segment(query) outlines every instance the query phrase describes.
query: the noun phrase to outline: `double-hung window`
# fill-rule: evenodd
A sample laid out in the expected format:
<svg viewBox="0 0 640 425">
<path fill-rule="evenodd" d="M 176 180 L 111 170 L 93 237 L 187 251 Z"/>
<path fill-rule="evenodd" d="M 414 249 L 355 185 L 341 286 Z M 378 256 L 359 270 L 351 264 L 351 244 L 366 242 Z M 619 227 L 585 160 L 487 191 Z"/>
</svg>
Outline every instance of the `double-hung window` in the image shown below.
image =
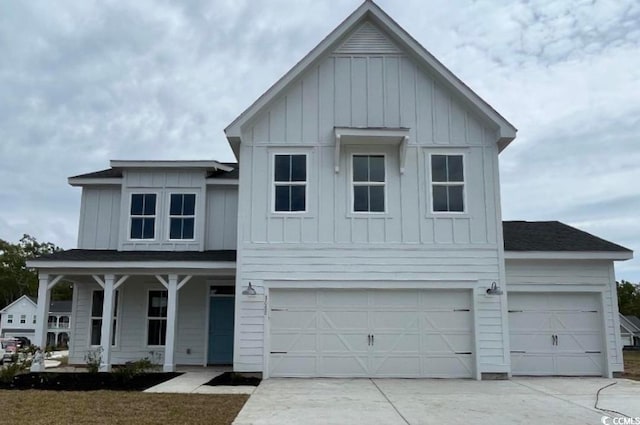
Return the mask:
<svg viewBox="0 0 640 425">
<path fill-rule="evenodd" d="M 13 322 L 13 314 L 8 314 L 7 318 L 7 322 L 8 324 L 12 324 Z"/>
<path fill-rule="evenodd" d="M 165 290 L 154 290 L 149 292 L 148 298 L 147 327 L 147 346 L 164 346 L 166 339 L 167 315 L 167 308 L 168 292 Z"/>
<path fill-rule="evenodd" d="M 26 324 L 26 314 L 25 316 L 24 314 L 20 316 L 20 323 L 22 324 Z"/>
<path fill-rule="evenodd" d="M 135 193 L 131 195 L 130 218 L 130 239 L 155 239 L 156 205 L 157 195 L 154 193 Z"/>
<path fill-rule="evenodd" d="M 366 212 L 385 213 L 385 187 L 386 183 L 385 160 L 385 155 L 353 155 L 352 160 L 353 211 L 354 212 Z"/>
<path fill-rule="evenodd" d="M 461 213 L 465 211 L 464 198 L 464 173 L 463 156 L 459 154 L 455 155 L 445 155 L 435 154 L 431 156 L 431 174 L 432 196 L 432 212 L 450 212 Z"/>
<path fill-rule="evenodd" d="M 91 345 L 96 346 L 101 344 L 102 316 L 103 311 L 104 291 L 102 290 L 96 290 L 92 293 L 91 316 L 91 332 L 90 339 Z M 112 340 L 111 342 L 112 346 L 116 346 L 117 319 L 116 321 L 118 306 L 118 291 L 114 291 L 114 308 L 113 323 Z"/>
<path fill-rule="evenodd" d="M 275 154 L 274 159 L 274 212 L 306 212 L 307 167 L 307 154 Z"/>
<path fill-rule="evenodd" d="M 195 210 L 196 194 L 171 194 L 170 198 L 169 225 L 169 239 L 175 240 L 186 239 L 194 239 L 195 215 Z"/>
</svg>

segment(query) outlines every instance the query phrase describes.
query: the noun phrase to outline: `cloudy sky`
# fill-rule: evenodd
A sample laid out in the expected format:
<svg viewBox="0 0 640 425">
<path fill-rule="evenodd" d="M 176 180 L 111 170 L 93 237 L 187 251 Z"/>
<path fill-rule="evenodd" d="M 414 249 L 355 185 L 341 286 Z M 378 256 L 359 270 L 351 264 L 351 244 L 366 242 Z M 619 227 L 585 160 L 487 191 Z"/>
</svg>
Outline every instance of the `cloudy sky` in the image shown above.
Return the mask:
<svg viewBox="0 0 640 425">
<path fill-rule="evenodd" d="M 4 2 L 0 7 L 0 238 L 16 242 L 24 232 L 67 248 L 75 247 L 80 191 L 65 184 L 68 176 L 106 168 L 110 159 L 233 159 L 222 129 L 311 49 L 361 3 L 357 0 L 213 0 L 151 1 L 33 0 Z M 377 3 L 424 46 L 519 129 L 517 140 L 501 155 L 502 201 L 504 219 L 560 220 L 640 252 L 640 3 L 636 0 L 451 0 L 381 0 Z M 640 259 L 617 264 L 617 277 L 640 282 Z"/>
</svg>

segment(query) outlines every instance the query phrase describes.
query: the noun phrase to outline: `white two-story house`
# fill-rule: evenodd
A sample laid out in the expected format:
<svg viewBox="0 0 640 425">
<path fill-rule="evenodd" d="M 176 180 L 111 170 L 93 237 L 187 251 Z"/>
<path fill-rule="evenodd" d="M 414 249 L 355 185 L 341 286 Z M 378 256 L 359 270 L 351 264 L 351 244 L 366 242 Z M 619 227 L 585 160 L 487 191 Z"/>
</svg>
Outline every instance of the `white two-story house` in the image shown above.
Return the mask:
<svg viewBox="0 0 640 425">
<path fill-rule="evenodd" d="M 430 54 L 375 4 L 368 0 L 224 130 L 239 164 L 210 161 L 112 161 L 110 169 L 69 178 L 70 185 L 83 187 L 78 248 L 30 261 L 40 274 L 40 300 L 46 300 L 51 289 L 62 276 L 75 282 L 69 362 L 81 364 L 87 351 L 100 347 L 103 368 L 152 355 L 169 371 L 180 365 L 232 364 L 236 372 L 259 372 L 265 377 L 462 377 L 478 379 L 516 375 L 612 375 L 623 370 L 613 261 L 632 258 L 632 251 L 558 222 L 501 222 L 498 156 L 516 138 L 516 129 Z M 46 316 L 47 301 L 38 304 L 38 316 Z M 37 329 L 36 341 L 44 342 L 42 329 Z"/>
</svg>

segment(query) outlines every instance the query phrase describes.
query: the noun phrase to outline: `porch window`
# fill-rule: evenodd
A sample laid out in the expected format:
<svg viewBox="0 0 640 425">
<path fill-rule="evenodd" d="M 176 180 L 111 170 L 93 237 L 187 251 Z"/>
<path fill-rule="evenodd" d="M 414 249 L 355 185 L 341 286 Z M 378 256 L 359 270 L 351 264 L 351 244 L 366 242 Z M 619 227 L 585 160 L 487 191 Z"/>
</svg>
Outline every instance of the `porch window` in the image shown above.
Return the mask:
<svg viewBox="0 0 640 425">
<path fill-rule="evenodd" d="M 169 238 L 173 240 L 192 239 L 194 238 L 195 211 L 196 194 L 171 194 L 170 199 Z"/>
<path fill-rule="evenodd" d="M 165 290 L 155 290 L 153 291 L 149 291 L 147 320 L 148 324 L 147 331 L 147 346 L 164 346 L 166 339 L 167 315 L 167 310 L 168 292 Z"/>
<path fill-rule="evenodd" d="M 278 154 L 274 156 L 273 205 L 274 212 L 306 212 L 307 165 L 307 154 Z"/>
<path fill-rule="evenodd" d="M 155 239 L 156 200 L 157 196 L 155 193 L 135 194 L 135 193 L 131 195 L 130 217 L 130 239 Z"/>
<path fill-rule="evenodd" d="M 102 318 L 104 294 L 104 290 L 94 290 L 92 294 L 91 323 L 91 337 L 90 341 L 92 346 L 97 346 L 101 344 L 101 336 Z M 114 314 L 113 319 L 112 346 L 116 346 L 116 333 L 117 329 L 116 325 L 117 323 L 118 295 L 118 291 L 115 291 L 114 296 Z"/>
</svg>

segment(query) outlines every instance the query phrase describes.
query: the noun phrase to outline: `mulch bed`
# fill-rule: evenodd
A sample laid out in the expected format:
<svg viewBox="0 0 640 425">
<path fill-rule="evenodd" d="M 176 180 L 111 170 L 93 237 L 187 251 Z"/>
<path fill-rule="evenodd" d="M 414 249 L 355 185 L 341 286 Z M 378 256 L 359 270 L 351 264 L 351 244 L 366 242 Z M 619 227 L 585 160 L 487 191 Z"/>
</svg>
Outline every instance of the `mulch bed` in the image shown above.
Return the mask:
<svg viewBox="0 0 640 425">
<path fill-rule="evenodd" d="M 131 376 L 126 376 L 116 373 L 72 373 L 39 372 L 16 375 L 9 383 L 0 383 L 0 389 L 31 390 L 80 391 L 114 390 L 123 391 L 141 391 L 180 375 L 180 373 L 142 373 Z"/>
<path fill-rule="evenodd" d="M 204 384 L 210 386 L 257 386 L 261 383 L 261 379 L 256 377 L 248 377 L 241 374 L 236 373 L 232 372 L 224 372 L 224 373 L 216 377 Z"/>
</svg>

